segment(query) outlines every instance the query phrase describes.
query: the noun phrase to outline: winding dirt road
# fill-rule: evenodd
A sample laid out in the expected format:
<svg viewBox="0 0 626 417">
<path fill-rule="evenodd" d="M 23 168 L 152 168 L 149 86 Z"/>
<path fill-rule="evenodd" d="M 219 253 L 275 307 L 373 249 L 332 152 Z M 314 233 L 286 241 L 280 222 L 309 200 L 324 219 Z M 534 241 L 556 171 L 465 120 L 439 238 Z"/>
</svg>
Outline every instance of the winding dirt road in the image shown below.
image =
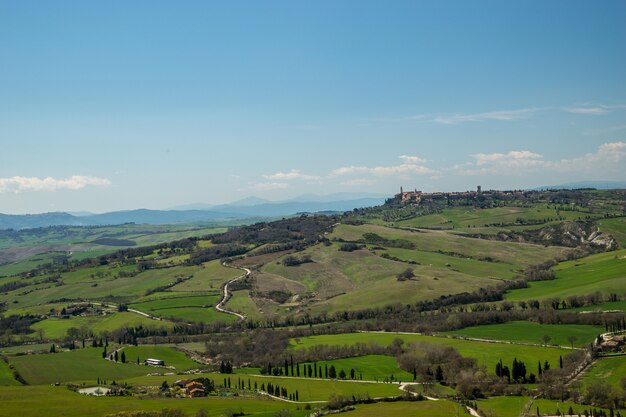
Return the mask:
<svg viewBox="0 0 626 417">
<path fill-rule="evenodd" d="M 240 320 L 245 320 L 245 315 L 232 311 L 228 310 L 223 307 L 230 297 L 230 294 L 228 288 L 229 284 L 231 284 L 237 281 L 246 277 L 251 273 L 250 269 L 244 267 L 240 267 L 228 265 L 225 261 L 222 265 L 226 267 L 238 269 L 246 272 L 240 276 L 233 279 L 224 284 L 222 298 L 219 303 L 215 306 L 216 310 L 225 313 L 237 316 Z"/>
</svg>

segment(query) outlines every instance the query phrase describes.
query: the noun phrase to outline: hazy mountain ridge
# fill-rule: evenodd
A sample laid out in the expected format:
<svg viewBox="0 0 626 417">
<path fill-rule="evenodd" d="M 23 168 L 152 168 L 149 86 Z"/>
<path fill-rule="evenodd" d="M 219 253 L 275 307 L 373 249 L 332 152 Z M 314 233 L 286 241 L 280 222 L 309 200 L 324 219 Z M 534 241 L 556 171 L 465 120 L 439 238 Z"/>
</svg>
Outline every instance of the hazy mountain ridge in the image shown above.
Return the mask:
<svg viewBox="0 0 626 417">
<path fill-rule="evenodd" d="M 74 215 L 64 212 L 57 212 L 37 214 L 17 215 L 0 214 L 0 229 L 23 229 L 54 226 L 90 226 L 111 225 L 127 223 L 152 224 L 193 223 L 199 222 L 232 220 L 256 217 L 272 217 L 293 215 L 299 213 L 332 212 L 340 212 L 349 211 L 353 209 L 378 205 L 384 203 L 385 197 L 367 197 L 352 199 L 332 200 L 332 196 L 304 196 L 312 199 L 308 201 L 301 201 L 271 202 L 253 197 L 240 200 L 234 203 L 220 205 L 205 209 L 191 209 L 161 210 L 141 209 L 109 212 L 100 214 Z M 315 197 L 319 201 L 310 201 Z"/>
</svg>

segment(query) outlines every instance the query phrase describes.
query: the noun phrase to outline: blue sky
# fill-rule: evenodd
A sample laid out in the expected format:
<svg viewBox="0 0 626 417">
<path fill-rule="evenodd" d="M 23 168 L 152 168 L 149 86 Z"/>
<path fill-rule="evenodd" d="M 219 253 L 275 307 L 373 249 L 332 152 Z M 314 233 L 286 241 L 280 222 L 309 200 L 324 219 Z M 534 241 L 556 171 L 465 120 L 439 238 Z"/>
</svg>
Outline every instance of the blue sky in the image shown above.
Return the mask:
<svg viewBox="0 0 626 417">
<path fill-rule="evenodd" d="M 0 1 L 0 213 L 18 213 L 69 210 L 103 211 L 144 207 L 163 208 L 194 202 L 221 203 L 251 195 L 282 200 L 306 193 L 363 192 L 394 193 L 400 185 L 426 191 L 483 188 L 521 188 L 583 180 L 622 180 L 626 179 L 626 3 L 622 1 L 408 1 L 359 1 L 185 1 L 181 2 L 149 1 Z"/>
</svg>

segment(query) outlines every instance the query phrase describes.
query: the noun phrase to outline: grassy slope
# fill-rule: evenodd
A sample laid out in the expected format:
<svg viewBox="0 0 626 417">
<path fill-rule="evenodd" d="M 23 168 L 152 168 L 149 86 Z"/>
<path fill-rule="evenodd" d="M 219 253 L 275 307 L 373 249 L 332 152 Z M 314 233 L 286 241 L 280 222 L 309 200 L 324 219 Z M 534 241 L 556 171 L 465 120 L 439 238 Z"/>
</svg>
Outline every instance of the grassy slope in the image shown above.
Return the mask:
<svg viewBox="0 0 626 417">
<path fill-rule="evenodd" d="M 229 322 L 235 320 L 234 316 L 219 312 L 213 308 L 219 301 L 221 296 L 217 294 L 183 292 L 185 293 L 174 293 L 162 292 L 146 297 L 147 301 L 142 301 L 130 304 L 129 307 L 155 316 L 180 319 L 189 321 L 204 322 L 210 322 L 218 320 Z"/>
<path fill-rule="evenodd" d="M 180 371 L 202 367 L 174 348 L 159 346 L 139 346 L 137 347 L 125 347 L 124 350 L 128 363 L 124 364 L 102 359 L 101 354 L 103 348 L 87 348 L 53 354 L 40 354 L 11 357 L 10 362 L 15 366 L 26 381 L 33 385 L 48 384 L 56 382 L 85 381 L 95 382 L 97 378 L 118 381 L 154 372 L 173 372 L 169 370 L 136 364 L 136 358 L 140 357 L 140 362 L 148 358 L 155 358 L 164 360 L 166 364 L 176 367 L 176 371 Z"/>
<path fill-rule="evenodd" d="M 543 344 L 542 338 L 545 334 L 551 336 L 550 344 L 554 344 L 562 346 L 571 346 L 567 336 L 576 336 L 577 340 L 573 346 L 582 346 L 587 345 L 593 341 L 597 335 L 604 332 L 604 328 L 599 326 L 577 325 L 562 325 L 542 324 L 531 322 L 519 321 L 502 324 L 498 324 L 470 327 L 455 331 L 447 332 L 444 334 L 456 335 L 465 337 L 491 339 L 496 340 L 506 340 L 538 344 Z"/>
<path fill-rule="evenodd" d="M 9 386 L 15 386 L 22 385 L 17 381 L 15 380 L 11 371 L 8 364 L 0 359 L 0 387 Z"/>
<path fill-rule="evenodd" d="M 356 410 L 348 412 L 350 417 L 378 417 L 383 416 L 406 417 L 427 417 L 445 417 L 456 416 L 457 406 L 455 403 L 448 401 L 421 401 L 419 402 L 402 402 L 388 403 L 366 404 L 356 406 Z M 470 416 L 463 408 L 458 408 L 458 416 Z"/>
<path fill-rule="evenodd" d="M 555 416 L 557 409 L 563 413 L 567 412 L 570 406 L 571 406 L 576 414 L 580 413 L 584 415 L 584 410 L 590 410 L 598 407 L 580 405 L 570 402 L 564 402 L 541 399 L 534 400 L 528 397 L 494 397 L 484 400 L 478 400 L 478 409 L 487 412 L 494 416 L 501 417 L 518 417 L 526 407 L 530 406 L 530 411 L 529 415 L 536 416 L 538 407 L 540 416 Z"/>
<path fill-rule="evenodd" d="M 585 385 L 599 383 L 607 383 L 614 387 L 618 392 L 621 388 L 621 379 L 626 377 L 626 357 L 622 356 L 620 357 L 603 358 L 599 360 L 587 371 L 582 380 L 582 384 Z"/>
<path fill-rule="evenodd" d="M 259 320 L 263 318 L 263 314 L 252 298 L 250 298 L 249 290 L 240 290 L 233 292 L 232 296 L 227 303 L 226 307 L 230 310 L 241 313 L 246 315 L 247 318 L 251 320 Z"/>
<path fill-rule="evenodd" d="M 512 206 L 484 209 L 469 207 L 457 207 L 445 209 L 440 213 L 422 216 L 398 222 L 394 222 L 396 226 L 404 226 L 430 228 L 453 229 L 468 229 L 469 225 L 474 233 L 474 228 L 483 228 L 487 225 L 496 224 L 513 224 L 519 219 L 526 221 L 544 221 L 550 219 L 556 219 L 559 217 L 555 209 L 543 205 L 534 207 L 518 207 Z M 589 213 L 561 211 L 559 216 L 570 220 L 584 219 Z"/>
<path fill-rule="evenodd" d="M 173 290 L 178 291 L 207 291 L 212 290 L 219 291 L 222 284 L 232 279 L 241 275 L 242 271 L 232 268 L 225 267 L 221 265 L 220 260 L 215 260 L 203 264 L 202 267 L 193 273 L 193 278 L 177 285 L 173 287 Z"/>
<path fill-rule="evenodd" d="M 102 348 L 88 348 L 53 354 L 43 354 L 12 357 L 10 361 L 29 384 L 49 384 L 57 382 L 80 381 L 91 381 L 95 384 L 97 378 L 112 379 L 118 380 L 148 373 L 153 368 L 128 364 L 115 363 L 101 358 Z"/>
<path fill-rule="evenodd" d="M 568 249 L 557 247 L 546 247 L 538 245 L 513 243 L 469 238 L 440 231 L 424 231 L 416 232 L 375 225 L 367 225 L 355 226 L 342 224 L 335 227 L 331 237 L 342 238 L 346 240 L 360 240 L 365 232 L 375 233 L 387 239 L 404 239 L 413 242 L 418 250 L 434 252 L 438 251 L 459 253 L 466 257 L 478 259 L 488 256 L 498 261 L 516 266 L 523 266 L 537 264 L 567 253 Z"/>
<path fill-rule="evenodd" d="M 611 302 L 606 302 L 591 306 L 579 307 L 571 310 L 578 311 L 615 311 L 620 310 L 626 312 L 626 299 L 621 301 Z"/>
<path fill-rule="evenodd" d="M 109 296 L 132 297 L 142 296 L 149 290 L 175 282 L 178 276 L 189 276 L 199 268 L 195 267 L 178 267 L 149 270 L 132 277 L 117 278 L 117 271 L 123 268 L 114 268 L 100 267 L 98 268 L 87 268 L 62 275 L 62 279 L 65 285 L 57 285 L 53 283 L 40 284 L 33 287 L 19 289 L 10 293 L 0 295 L 0 301 L 7 301 L 9 306 L 17 307 L 32 306 L 49 303 L 54 300 L 65 299 L 97 299 Z M 104 274 L 101 278 L 96 275 L 99 271 Z M 11 303 L 17 299 L 17 304 Z"/>
<path fill-rule="evenodd" d="M 493 369 L 497 361 L 501 358 L 504 363 L 510 363 L 516 358 L 525 362 L 530 369 L 535 369 L 536 362 L 548 360 L 552 365 L 558 364 L 559 356 L 564 356 L 570 351 L 565 349 L 548 347 L 512 345 L 485 342 L 469 341 L 447 338 L 417 335 L 409 335 L 393 333 L 352 333 L 314 336 L 292 340 L 290 345 L 294 348 L 309 347 L 321 344 L 334 345 L 349 345 L 357 343 L 363 343 L 367 344 L 374 342 L 383 345 L 390 345 L 394 339 L 399 338 L 403 339 L 406 345 L 412 342 L 424 342 L 446 346 L 455 347 L 463 356 L 475 358 L 489 370 Z"/>
<path fill-rule="evenodd" d="M 411 374 L 398 368 L 397 360 L 393 357 L 381 355 L 368 355 L 359 357 L 347 358 L 317 362 L 317 366 L 324 370 L 325 366 L 335 366 L 337 374 L 343 369 L 349 379 L 351 369 L 355 369 L 355 378 L 359 378 L 362 374 L 362 380 L 374 380 L 381 381 L 386 379 L 393 375 L 395 380 L 410 381 L 414 378 Z"/>
<path fill-rule="evenodd" d="M 483 286 L 495 284 L 496 280 L 476 277 L 454 271 L 422 265 L 412 265 L 382 258 L 365 249 L 352 252 L 343 252 L 338 250 L 338 245 L 327 246 L 318 245 L 304 251 L 303 254 L 310 254 L 314 262 L 300 265 L 296 267 L 286 267 L 281 262 L 268 264 L 262 268 L 264 272 L 304 284 L 308 290 L 317 294 L 323 300 L 314 305 L 313 310 L 335 311 L 345 309 L 355 309 L 386 305 L 392 301 L 413 302 L 437 297 L 443 294 L 475 290 Z M 417 279 L 401 282 L 397 281 L 396 275 L 410 266 L 414 269 Z"/>
<path fill-rule="evenodd" d="M 191 416 L 201 409 L 209 410 L 211 416 L 221 416 L 229 410 L 240 411 L 259 417 L 273 417 L 278 410 L 289 409 L 294 417 L 302 417 L 309 413 L 297 410 L 295 405 L 261 398 L 243 398 L 239 397 L 221 398 L 206 398 L 190 400 L 170 399 L 142 399 L 134 397 L 110 397 L 96 398 L 72 392 L 65 387 L 36 386 L 32 387 L 13 387 L 0 389 L 0 401 L 3 415 L 27 417 L 40 417 L 43 409 L 47 417 L 98 417 L 123 411 L 137 410 L 158 411 L 166 408 L 183 410 L 187 415 Z"/>
<path fill-rule="evenodd" d="M 126 326 L 131 327 L 135 327 L 141 325 L 145 327 L 159 327 L 172 328 L 173 324 L 169 322 L 153 320 L 135 313 L 124 312 L 102 316 L 80 317 L 73 317 L 69 319 L 50 318 L 36 323 L 30 327 L 35 330 L 43 329 L 45 338 L 58 339 L 65 337 L 68 329 L 73 327 L 78 328 L 85 326 L 89 328 L 96 335 L 106 331 L 110 332 Z M 33 337 L 38 337 L 38 335 L 33 335 Z"/>
<path fill-rule="evenodd" d="M 599 291 L 605 293 L 614 292 L 622 295 L 626 290 L 626 249 L 617 251 L 597 254 L 573 261 L 563 262 L 554 268 L 557 279 L 549 281 L 531 282 L 528 288 L 512 291 L 505 297 L 512 301 L 558 297 L 562 298 L 572 295 L 580 295 L 593 293 Z"/>
</svg>

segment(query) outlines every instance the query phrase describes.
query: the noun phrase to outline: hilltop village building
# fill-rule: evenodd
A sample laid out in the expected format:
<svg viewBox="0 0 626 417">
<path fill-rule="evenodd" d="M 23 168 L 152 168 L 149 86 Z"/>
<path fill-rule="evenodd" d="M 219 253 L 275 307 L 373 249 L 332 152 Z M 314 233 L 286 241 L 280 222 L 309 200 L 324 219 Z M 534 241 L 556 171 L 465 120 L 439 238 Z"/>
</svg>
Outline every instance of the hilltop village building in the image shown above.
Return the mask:
<svg viewBox="0 0 626 417">
<path fill-rule="evenodd" d="M 445 192 L 425 193 L 416 189 L 413 191 L 404 191 L 403 187 L 400 188 L 400 193 L 395 194 L 394 198 L 398 203 L 405 204 L 411 204 L 418 205 L 426 200 L 431 200 L 445 198 L 474 198 L 480 195 L 514 196 L 520 196 L 526 194 L 527 192 L 523 190 L 499 191 L 493 190 L 483 191 L 481 186 L 479 184 L 476 191 L 452 192 Z"/>
</svg>

